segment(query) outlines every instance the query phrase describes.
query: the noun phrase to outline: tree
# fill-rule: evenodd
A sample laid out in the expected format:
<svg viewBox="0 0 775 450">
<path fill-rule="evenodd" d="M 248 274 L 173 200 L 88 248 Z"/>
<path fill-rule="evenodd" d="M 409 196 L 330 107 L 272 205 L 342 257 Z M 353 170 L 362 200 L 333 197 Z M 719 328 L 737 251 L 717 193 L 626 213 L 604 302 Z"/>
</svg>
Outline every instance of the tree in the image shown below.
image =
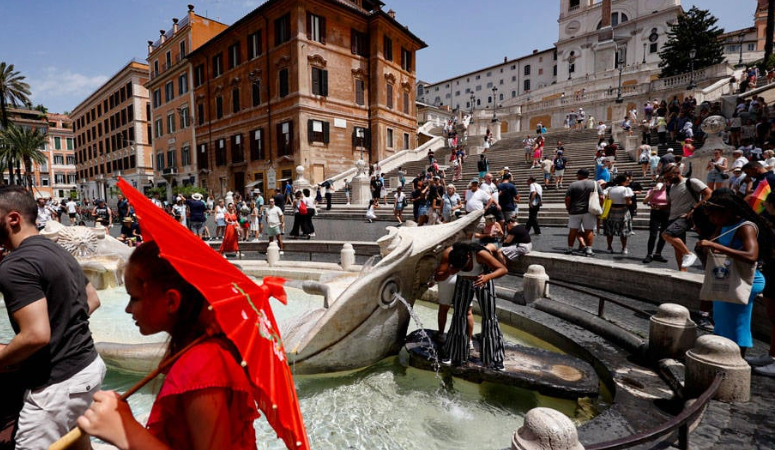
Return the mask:
<svg viewBox="0 0 775 450">
<path fill-rule="evenodd" d="M 9 125 L 7 110 L 8 103 L 14 107 L 31 103 L 29 97 L 31 95 L 29 85 L 24 81 L 25 77 L 14 70 L 14 65 L 0 62 L 0 123 L 3 129 L 7 129 Z M 14 164 L 14 159 L 3 159 L 9 170 L 10 184 L 14 184 L 13 170 Z"/>
<path fill-rule="evenodd" d="M 702 10 L 694 6 L 689 11 L 678 17 L 677 22 L 670 25 L 670 29 L 667 34 L 668 40 L 659 53 L 661 60 L 659 66 L 662 70 L 659 77 L 668 77 L 690 72 L 691 68 L 690 50 L 695 48 L 694 69 L 696 70 L 724 62 L 723 45 L 719 38 L 724 31 L 716 26 L 718 19 L 707 10 Z"/>
<path fill-rule="evenodd" d="M 43 164 L 47 162 L 46 155 L 39 150 L 46 145 L 47 139 L 46 135 L 39 131 L 41 130 L 19 127 L 12 124 L 2 131 L 2 139 L 5 145 L 4 154 L 2 159 L 11 160 L 23 161 L 26 173 L 26 186 L 31 189 L 33 185 L 32 174 L 33 176 L 32 163 Z"/>
</svg>

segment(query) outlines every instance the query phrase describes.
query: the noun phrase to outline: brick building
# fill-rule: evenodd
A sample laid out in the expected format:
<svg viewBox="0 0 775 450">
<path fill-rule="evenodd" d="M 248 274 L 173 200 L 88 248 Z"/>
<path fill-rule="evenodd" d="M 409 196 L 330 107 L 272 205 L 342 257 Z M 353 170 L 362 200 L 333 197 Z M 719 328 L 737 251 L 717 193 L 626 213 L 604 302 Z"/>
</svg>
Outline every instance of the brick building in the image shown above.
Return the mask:
<svg viewBox="0 0 775 450">
<path fill-rule="evenodd" d="M 47 164 L 39 167 L 35 193 L 41 196 L 54 198 L 60 200 L 69 198 L 71 192 L 77 191 L 77 181 L 75 149 L 72 122 L 68 115 L 49 113 L 45 115 L 48 123 L 48 141 L 45 152 L 48 160 Z"/>
<path fill-rule="evenodd" d="M 146 84 L 151 100 L 151 114 L 153 137 L 153 156 L 154 178 L 157 186 L 199 184 L 195 153 L 196 143 L 192 122 L 194 98 L 194 92 L 191 86 L 192 74 L 191 65 L 186 57 L 189 53 L 228 27 L 224 24 L 195 14 L 193 5 L 189 5 L 189 9 L 185 17 L 181 20 L 174 18 L 172 28 L 167 31 L 161 30 L 157 42 L 148 41 L 148 52 L 149 80 Z"/>
<path fill-rule="evenodd" d="M 13 125 L 20 128 L 39 131 L 48 137 L 46 145 L 38 149 L 47 156 L 49 161 L 44 164 L 32 164 L 32 187 L 35 197 L 52 197 L 51 180 L 53 176 L 51 172 L 51 160 L 50 149 L 54 143 L 53 136 L 58 136 L 61 146 L 63 136 L 72 136 L 72 132 L 57 130 L 57 125 L 66 126 L 65 124 L 58 124 L 55 119 L 52 124 L 46 119 L 46 114 L 38 110 L 22 108 L 7 108 L 8 121 Z M 15 184 L 26 185 L 26 172 L 24 161 L 16 160 L 13 168 L 3 168 L 2 179 L 4 184 L 10 183 L 10 173 L 14 174 L 13 180 Z"/>
<path fill-rule="evenodd" d="M 148 66 L 144 61 L 132 60 L 72 111 L 71 116 L 74 125 L 79 197 L 91 199 L 104 198 L 110 203 L 117 193 L 115 186 L 118 176 L 122 176 L 139 189 L 149 188 L 153 180 L 151 142 L 150 108 L 148 92 L 145 86 L 149 75 Z"/>
<path fill-rule="evenodd" d="M 310 182 L 317 183 L 352 166 L 361 157 L 370 162 L 381 160 L 397 151 L 416 146 L 415 76 L 415 52 L 427 45 L 394 19 L 396 13 L 382 11 L 383 2 L 376 0 L 269 0 L 189 55 L 193 70 L 196 138 L 200 184 L 219 196 L 230 190 L 241 193 L 256 187 L 270 191 L 279 186 L 281 180 L 292 177 L 295 166 L 302 165 Z"/>
</svg>

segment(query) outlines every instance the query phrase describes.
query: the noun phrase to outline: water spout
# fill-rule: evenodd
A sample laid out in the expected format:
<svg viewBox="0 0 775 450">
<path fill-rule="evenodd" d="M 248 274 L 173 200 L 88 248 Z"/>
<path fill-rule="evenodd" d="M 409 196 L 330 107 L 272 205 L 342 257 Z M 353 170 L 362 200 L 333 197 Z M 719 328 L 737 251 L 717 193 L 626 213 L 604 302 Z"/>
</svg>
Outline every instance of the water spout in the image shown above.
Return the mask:
<svg viewBox="0 0 775 450">
<path fill-rule="evenodd" d="M 426 331 L 419 317 L 415 312 L 410 303 L 401 296 L 399 292 L 395 292 L 393 296 L 394 299 L 400 301 L 406 308 L 410 316 L 418 327 L 418 331 L 423 339 L 429 343 L 428 350 L 430 356 L 433 362 L 432 365 L 435 375 L 438 379 L 443 381 L 439 373 L 440 367 L 440 362 L 436 348 Z"/>
</svg>

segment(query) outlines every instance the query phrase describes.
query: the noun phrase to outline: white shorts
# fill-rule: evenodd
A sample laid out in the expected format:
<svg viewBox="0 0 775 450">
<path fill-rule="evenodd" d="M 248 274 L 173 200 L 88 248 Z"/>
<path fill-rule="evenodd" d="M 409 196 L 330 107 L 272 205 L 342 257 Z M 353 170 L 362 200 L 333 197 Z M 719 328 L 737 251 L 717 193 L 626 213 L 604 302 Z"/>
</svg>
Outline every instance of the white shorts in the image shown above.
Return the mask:
<svg viewBox="0 0 775 450">
<path fill-rule="evenodd" d="M 592 231 L 596 228 L 597 222 L 597 216 L 587 213 L 582 214 L 573 214 L 569 215 L 569 229 L 574 229 L 578 230 L 582 228 L 586 231 Z"/>
<path fill-rule="evenodd" d="M 449 277 L 445 280 L 438 283 L 438 301 L 439 305 L 451 306 L 453 298 L 457 275 L 454 275 Z"/>
<path fill-rule="evenodd" d="M 524 243 L 522 244 L 512 245 L 502 248 L 501 250 L 504 256 L 508 259 L 513 261 L 518 259 L 520 255 L 521 256 L 529 253 L 532 249 L 532 243 Z"/>
<path fill-rule="evenodd" d="M 563 177 L 564 175 L 565 169 L 555 169 L 554 173 L 555 177 Z"/>
</svg>

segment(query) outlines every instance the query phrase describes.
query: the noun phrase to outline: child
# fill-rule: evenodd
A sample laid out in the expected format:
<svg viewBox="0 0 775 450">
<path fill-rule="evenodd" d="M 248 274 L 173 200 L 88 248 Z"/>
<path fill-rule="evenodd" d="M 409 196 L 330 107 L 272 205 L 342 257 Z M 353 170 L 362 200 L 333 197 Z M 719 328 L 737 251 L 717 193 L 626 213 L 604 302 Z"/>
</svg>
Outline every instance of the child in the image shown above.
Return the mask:
<svg viewBox="0 0 775 450">
<path fill-rule="evenodd" d="M 170 448 L 207 449 L 212 448 L 257 449 L 253 422 L 258 416 L 250 382 L 239 362 L 238 350 L 223 336 L 214 336 L 189 349 L 171 366 L 152 408 L 146 428 L 134 419 L 128 403 L 120 401 L 118 393 L 101 391 L 95 394 L 94 402 L 88 411 L 78 419 L 78 426 L 85 432 L 122 448 Z M 159 256 L 159 249 L 155 241 L 138 246 L 131 256 L 125 271 L 125 281 L 130 300 L 126 310 L 135 320 L 141 334 L 146 335 L 167 332 L 171 336 L 167 356 L 174 354 L 204 334 L 211 326 L 211 317 L 207 310 L 204 297 L 175 270 L 169 262 Z"/>
<path fill-rule="evenodd" d="M 379 206 L 379 199 L 372 199 L 369 207 L 366 213 L 366 218 L 367 222 L 372 223 L 374 219 L 378 218 L 377 217 L 375 211 Z"/>
</svg>

